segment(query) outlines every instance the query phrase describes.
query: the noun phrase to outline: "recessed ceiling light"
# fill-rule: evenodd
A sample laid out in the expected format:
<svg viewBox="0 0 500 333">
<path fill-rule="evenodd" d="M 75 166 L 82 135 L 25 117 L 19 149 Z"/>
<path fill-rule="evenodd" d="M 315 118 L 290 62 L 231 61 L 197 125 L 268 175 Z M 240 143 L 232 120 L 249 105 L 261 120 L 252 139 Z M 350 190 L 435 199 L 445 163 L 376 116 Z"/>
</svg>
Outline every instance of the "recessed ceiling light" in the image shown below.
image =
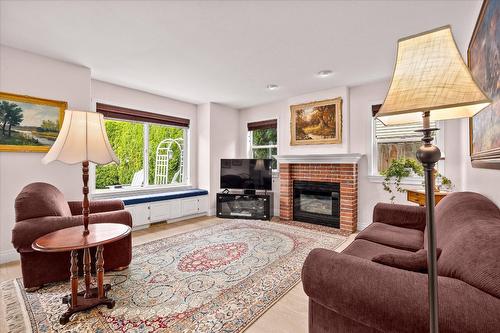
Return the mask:
<svg viewBox="0 0 500 333">
<path fill-rule="evenodd" d="M 269 84 L 265 87 L 269 90 L 275 90 L 279 88 L 279 86 L 275 84 Z"/>
<path fill-rule="evenodd" d="M 317 73 L 317 75 L 318 77 L 323 78 L 330 76 L 333 74 L 333 71 L 329 70 L 322 70 Z"/>
</svg>

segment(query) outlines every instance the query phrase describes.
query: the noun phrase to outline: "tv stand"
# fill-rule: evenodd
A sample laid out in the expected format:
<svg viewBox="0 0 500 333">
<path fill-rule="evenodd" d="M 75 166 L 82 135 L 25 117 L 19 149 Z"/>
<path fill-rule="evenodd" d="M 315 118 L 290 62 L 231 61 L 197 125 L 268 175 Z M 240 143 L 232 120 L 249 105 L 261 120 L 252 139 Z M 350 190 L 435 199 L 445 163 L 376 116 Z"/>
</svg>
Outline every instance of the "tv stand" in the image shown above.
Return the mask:
<svg viewBox="0 0 500 333">
<path fill-rule="evenodd" d="M 273 193 L 271 192 L 264 194 L 256 194 L 254 190 L 254 194 L 238 193 L 217 193 L 216 200 L 217 217 L 226 218 L 233 218 L 263 220 L 270 220 L 273 212 Z"/>
</svg>

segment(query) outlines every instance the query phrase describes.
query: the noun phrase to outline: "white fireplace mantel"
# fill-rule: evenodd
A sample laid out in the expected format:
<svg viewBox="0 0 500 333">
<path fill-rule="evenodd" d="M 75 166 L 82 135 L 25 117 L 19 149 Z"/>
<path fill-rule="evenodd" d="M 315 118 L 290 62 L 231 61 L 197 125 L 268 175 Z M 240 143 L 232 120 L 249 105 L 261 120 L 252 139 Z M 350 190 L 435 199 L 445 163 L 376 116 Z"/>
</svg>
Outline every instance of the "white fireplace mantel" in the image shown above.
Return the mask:
<svg viewBox="0 0 500 333">
<path fill-rule="evenodd" d="M 357 164 L 364 154 L 357 153 L 352 153 L 348 154 L 320 154 L 298 155 L 276 155 L 272 156 L 280 163 L 293 164 L 309 163 L 307 164 Z"/>
</svg>

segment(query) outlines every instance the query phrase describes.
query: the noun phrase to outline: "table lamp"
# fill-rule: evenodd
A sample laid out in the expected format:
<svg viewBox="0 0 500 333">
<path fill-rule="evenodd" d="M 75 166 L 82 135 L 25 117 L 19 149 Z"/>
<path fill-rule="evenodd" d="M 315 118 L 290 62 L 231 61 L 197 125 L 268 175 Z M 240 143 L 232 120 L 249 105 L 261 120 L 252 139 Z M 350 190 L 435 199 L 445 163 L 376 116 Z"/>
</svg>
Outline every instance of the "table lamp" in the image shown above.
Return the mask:
<svg viewBox="0 0 500 333">
<path fill-rule="evenodd" d="M 402 124 L 419 122 L 422 116 L 423 128 L 419 131 L 423 133 L 422 144 L 415 155 L 424 168 L 426 204 L 426 218 L 428 249 L 428 287 L 430 319 L 430 332 L 438 333 L 438 296 L 436 246 L 434 211 L 434 183 L 433 170 L 441 155 L 439 148 L 432 144 L 433 134 L 439 128 L 430 128 L 430 121 L 471 117 L 492 102 L 477 85 L 461 56 L 454 41 L 450 25 L 439 28 L 412 36 L 400 39 L 398 45 L 395 68 L 389 90 L 384 102 L 376 116 L 384 125 Z"/>
<path fill-rule="evenodd" d="M 59 135 L 49 151 L 42 160 L 42 164 L 47 164 L 53 161 L 57 160 L 67 164 L 71 164 L 82 163 L 83 183 L 83 222 L 84 228 L 83 235 L 89 235 L 88 225 L 89 221 L 89 202 L 88 197 L 89 161 L 98 164 L 107 164 L 111 162 L 119 163 L 118 159 L 114 153 L 107 136 L 104 121 L 103 114 L 95 112 L 77 111 L 66 110 L 62 126 Z"/>
</svg>

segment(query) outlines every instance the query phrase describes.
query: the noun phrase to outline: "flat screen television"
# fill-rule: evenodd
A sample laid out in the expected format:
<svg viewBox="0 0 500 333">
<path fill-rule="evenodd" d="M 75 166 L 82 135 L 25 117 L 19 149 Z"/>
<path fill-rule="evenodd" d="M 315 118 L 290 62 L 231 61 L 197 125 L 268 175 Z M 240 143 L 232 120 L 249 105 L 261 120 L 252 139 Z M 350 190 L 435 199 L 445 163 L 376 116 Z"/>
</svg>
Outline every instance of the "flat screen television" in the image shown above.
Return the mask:
<svg viewBox="0 0 500 333">
<path fill-rule="evenodd" d="M 220 188 L 225 189 L 263 190 L 272 190 L 272 159 L 221 159 Z"/>
</svg>

